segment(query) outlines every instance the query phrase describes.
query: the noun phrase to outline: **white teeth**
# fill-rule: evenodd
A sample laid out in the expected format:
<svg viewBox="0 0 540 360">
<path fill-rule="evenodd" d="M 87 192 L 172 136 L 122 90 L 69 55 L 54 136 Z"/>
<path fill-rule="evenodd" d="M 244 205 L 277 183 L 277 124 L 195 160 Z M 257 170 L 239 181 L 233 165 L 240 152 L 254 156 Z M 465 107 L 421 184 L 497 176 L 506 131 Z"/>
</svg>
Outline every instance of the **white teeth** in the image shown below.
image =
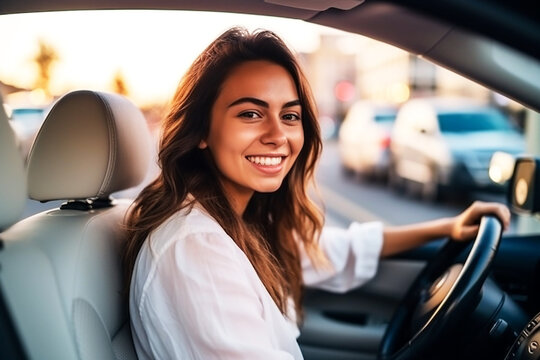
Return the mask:
<svg viewBox="0 0 540 360">
<path fill-rule="evenodd" d="M 269 166 L 273 166 L 278 165 L 282 162 L 282 157 L 268 157 L 254 156 L 250 156 L 246 158 L 252 162 L 259 165 Z"/>
</svg>

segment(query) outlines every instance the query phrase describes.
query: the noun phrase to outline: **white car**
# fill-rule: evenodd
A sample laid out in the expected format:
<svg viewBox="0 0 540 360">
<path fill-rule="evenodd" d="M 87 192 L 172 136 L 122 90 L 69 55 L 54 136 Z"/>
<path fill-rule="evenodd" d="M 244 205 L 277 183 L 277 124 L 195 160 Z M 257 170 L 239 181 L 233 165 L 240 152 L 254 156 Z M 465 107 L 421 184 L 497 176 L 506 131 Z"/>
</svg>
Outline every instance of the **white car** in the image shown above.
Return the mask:
<svg viewBox="0 0 540 360">
<path fill-rule="evenodd" d="M 525 153 L 525 142 L 522 134 L 501 111 L 483 102 L 460 98 L 428 98 L 426 99 L 414 99 L 403 105 L 398 113 L 392 133 L 391 156 L 391 185 L 400 186 L 415 183 L 419 185 L 421 194 L 426 199 L 436 199 L 444 190 L 452 193 L 483 189 L 499 189 L 498 185 L 489 178 L 489 164 L 494 153 L 503 152 L 515 156 Z"/>
<path fill-rule="evenodd" d="M 344 168 L 349 171 L 370 177 L 381 178 L 385 178 L 389 162 L 389 148 L 391 140 L 391 130 L 396 116 L 397 108 L 389 104 L 379 103 L 371 101 L 359 101 L 352 105 L 348 112 L 340 128 L 338 138 L 341 161 Z"/>
</svg>

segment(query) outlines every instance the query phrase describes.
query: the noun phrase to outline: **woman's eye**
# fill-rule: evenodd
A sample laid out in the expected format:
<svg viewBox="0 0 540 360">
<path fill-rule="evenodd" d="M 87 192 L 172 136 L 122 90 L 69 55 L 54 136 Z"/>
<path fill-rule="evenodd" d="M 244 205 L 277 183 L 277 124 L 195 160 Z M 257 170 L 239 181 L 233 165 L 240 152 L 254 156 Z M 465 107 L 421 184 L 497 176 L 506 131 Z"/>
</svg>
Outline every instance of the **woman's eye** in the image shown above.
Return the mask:
<svg viewBox="0 0 540 360">
<path fill-rule="evenodd" d="M 291 113 L 290 114 L 286 114 L 282 116 L 283 119 L 289 121 L 296 121 L 301 120 L 300 116 L 296 115 L 298 114 Z"/>
<path fill-rule="evenodd" d="M 260 116 L 257 112 L 253 111 L 246 111 L 239 114 L 239 116 L 243 118 L 251 119 L 255 119 L 260 118 Z"/>
</svg>

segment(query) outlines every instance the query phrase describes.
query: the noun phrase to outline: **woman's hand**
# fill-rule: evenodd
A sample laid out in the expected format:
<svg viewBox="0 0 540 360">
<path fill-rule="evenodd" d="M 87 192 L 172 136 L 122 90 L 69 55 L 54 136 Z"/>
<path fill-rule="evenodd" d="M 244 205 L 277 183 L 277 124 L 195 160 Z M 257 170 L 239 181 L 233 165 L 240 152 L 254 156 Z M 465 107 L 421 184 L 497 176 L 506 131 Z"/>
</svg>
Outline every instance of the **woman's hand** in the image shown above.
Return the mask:
<svg viewBox="0 0 540 360">
<path fill-rule="evenodd" d="M 505 231 L 508 228 L 510 223 L 510 210 L 503 204 L 491 202 L 486 202 L 476 201 L 459 215 L 455 217 L 455 220 L 451 230 L 451 238 L 458 241 L 465 241 L 473 239 L 477 235 L 479 227 L 479 223 L 482 216 L 487 215 L 495 215 L 501 222 Z"/>
</svg>

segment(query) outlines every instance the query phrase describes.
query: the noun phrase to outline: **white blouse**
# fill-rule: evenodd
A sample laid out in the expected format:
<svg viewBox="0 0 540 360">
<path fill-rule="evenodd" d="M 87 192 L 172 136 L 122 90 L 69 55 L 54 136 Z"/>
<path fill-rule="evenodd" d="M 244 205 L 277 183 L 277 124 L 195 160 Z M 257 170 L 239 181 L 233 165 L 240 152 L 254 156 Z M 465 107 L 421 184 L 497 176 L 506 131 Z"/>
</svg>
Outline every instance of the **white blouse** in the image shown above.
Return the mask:
<svg viewBox="0 0 540 360">
<path fill-rule="evenodd" d="M 130 294 L 130 312 L 132 332 L 138 359 L 197 359 L 206 360 L 219 359 L 250 360 L 303 359 L 296 337 L 300 334 L 293 315 L 283 316 L 257 275 L 249 260 L 217 222 L 200 207 L 196 206 L 191 211 L 183 210 L 170 217 L 151 234 L 140 250 L 133 273 Z M 354 223 L 347 229 L 324 227 L 319 244 L 334 267 L 316 270 L 301 249 L 304 284 L 340 293 L 360 285 L 371 279 L 375 275 L 382 244 L 382 224 L 377 222 L 361 224 Z"/>
</svg>

